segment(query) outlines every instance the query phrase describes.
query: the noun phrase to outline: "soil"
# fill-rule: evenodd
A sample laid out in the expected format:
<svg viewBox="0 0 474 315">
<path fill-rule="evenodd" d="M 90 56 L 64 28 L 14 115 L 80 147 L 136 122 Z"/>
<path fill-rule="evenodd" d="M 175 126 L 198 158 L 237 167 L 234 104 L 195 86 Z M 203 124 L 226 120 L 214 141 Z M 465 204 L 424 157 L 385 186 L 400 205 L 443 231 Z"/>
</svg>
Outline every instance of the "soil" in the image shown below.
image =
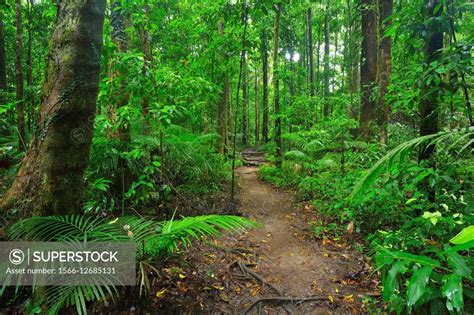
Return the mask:
<svg viewBox="0 0 474 315">
<path fill-rule="evenodd" d="M 228 235 L 192 248 L 184 261 L 179 257 L 169 260 L 163 265 L 164 277 L 155 283 L 150 309 L 165 311 L 173 313 L 234 314 L 355 314 L 364 312 L 363 304 L 364 296 L 377 296 L 378 280 L 371 277 L 371 268 L 360 254 L 355 250 L 350 235 L 338 240 L 330 239 L 316 239 L 307 222 L 317 221 L 317 210 L 306 204 L 296 204 L 291 192 L 276 188 L 258 179 L 258 165 L 264 162 L 263 155 L 253 147 L 243 152 L 244 162 L 248 157 L 250 166 L 241 167 L 237 169 L 239 180 L 239 213 L 260 223 L 259 228 L 232 235 Z"/>
</svg>

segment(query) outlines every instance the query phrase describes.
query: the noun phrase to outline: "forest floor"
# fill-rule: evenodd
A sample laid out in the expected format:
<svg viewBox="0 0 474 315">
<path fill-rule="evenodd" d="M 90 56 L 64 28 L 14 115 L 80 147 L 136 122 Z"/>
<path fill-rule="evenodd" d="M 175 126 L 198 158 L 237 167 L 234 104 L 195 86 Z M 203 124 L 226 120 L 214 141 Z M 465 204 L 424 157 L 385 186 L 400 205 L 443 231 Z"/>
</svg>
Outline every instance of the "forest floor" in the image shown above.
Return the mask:
<svg viewBox="0 0 474 315">
<path fill-rule="evenodd" d="M 172 259 L 166 263 L 170 268 L 164 266 L 165 276 L 157 284 L 153 293 L 152 309 L 162 308 L 205 313 L 254 314 L 354 314 L 363 312 L 364 295 L 377 296 L 378 279 L 371 277 L 371 268 L 361 254 L 354 249 L 355 242 L 348 237 L 339 239 L 316 239 L 308 223 L 317 221 L 317 211 L 307 204 L 296 204 L 291 192 L 280 189 L 258 179 L 258 166 L 264 159 L 254 148 L 243 152 L 243 159 L 251 164 L 237 169 L 240 180 L 238 213 L 255 220 L 260 224 L 258 228 L 238 234 L 225 236 L 192 248 L 189 257 L 184 261 Z"/>
</svg>

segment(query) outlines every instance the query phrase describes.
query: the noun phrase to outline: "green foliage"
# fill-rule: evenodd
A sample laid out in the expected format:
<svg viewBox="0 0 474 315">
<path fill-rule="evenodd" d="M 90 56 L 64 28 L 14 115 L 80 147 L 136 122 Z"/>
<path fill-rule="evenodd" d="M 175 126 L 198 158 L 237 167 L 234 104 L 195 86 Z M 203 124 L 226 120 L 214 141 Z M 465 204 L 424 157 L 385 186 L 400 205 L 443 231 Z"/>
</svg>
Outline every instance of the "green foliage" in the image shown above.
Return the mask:
<svg viewBox="0 0 474 315">
<path fill-rule="evenodd" d="M 218 236 L 221 230 L 234 231 L 255 227 L 255 222 L 235 216 L 206 215 L 208 216 L 187 217 L 180 220 L 158 221 L 149 218 L 128 216 L 116 218 L 111 220 L 99 217 L 67 216 L 33 217 L 21 220 L 10 227 L 8 234 L 9 240 L 48 241 L 113 242 L 128 241 L 133 240 L 137 245 L 137 252 L 140 292 L 146 291 L 148 282 L 147 267 L 156 270 L 148 261 L 157 257 L 171 253 L 179 246 L 187 248 L 192 244 L 192 240 L 200 241 L 204 238 Z M 89 285 L 73 286 L 54 286 L 46 287 L 43 292 L 39 287 L 34 287 L 33 294 L 43 298 L 49 309 L 49 314 L 57 314 L 60 309 L 71 305 L 75 306 L 78 314 L 87 314 L 87 302 L 101 300 L 106 302 L 108 296 L 114 297 L 119 293 L 119 287 L 111 284 L 107 278 L 94 277 Z M 140 251 L 144 244 L 144 252 Z"/>
</svg>

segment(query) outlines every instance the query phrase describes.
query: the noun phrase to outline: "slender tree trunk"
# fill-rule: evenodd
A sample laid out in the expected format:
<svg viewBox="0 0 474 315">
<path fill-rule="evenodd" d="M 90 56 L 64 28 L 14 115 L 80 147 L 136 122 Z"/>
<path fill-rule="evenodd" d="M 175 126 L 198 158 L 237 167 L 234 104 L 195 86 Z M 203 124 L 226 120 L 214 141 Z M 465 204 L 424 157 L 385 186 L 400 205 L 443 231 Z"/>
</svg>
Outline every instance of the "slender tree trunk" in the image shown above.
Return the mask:
<svg viewBox="0 0 474 315">
<path fill-rule="evenodd" d="M 325 19 L 325 23 L 324 40 L 325 42 L 324 51 L 324 95 L 325 99 L 323 113 L 324 117 L 328 117 L 330 110 L 329 97 L 330 91 L 329 82 L 329 78 L 330 64 L 329 66 L 330 58 L 330 52 L 329 48 L 330 42 L 329 19 L 329 0 L 326 7 Z"/>
<path fill-rule="evenodd" d="M 377 56 L 377 28 L 375 0 L 362 0 L 362 32 L 363 36 L 361 58 L 361 101 L 360 124 L 360 131 L 362 136 L 366 139 L 370 139 L 373 134 L 373 124 L 376 118 L 376 102 L 372 94 L 376 80 Z"/>
<path fill-rule="evenodd" d="M 347 0 L 348 14 L 348 40 L 349 38 L 348 47 L 348 54 L 349 64 L 347 73 L 348 75 L 348 86 L 350 97 L 349 113 L 349 117 L 356 120 L 358 115 L 357 108 L 354 102 L 354 95 L 357 89 L 357 80 L 358 74 L 357 67 L 358 63 L 356 43 L 354 37 L 354 19 L 352 13 L 351 0 Z"/>
<path fill-rule="evenodd" d="M 317 72 L 316 76 L 317 90 L 319 93 L 320 89 L 320 80 L 321 82 L 320 75 L 320 62 L 321 58 L 320 57 L 321 39 L 321 24 L 319 24 L 318 27 L 318 36 L 317 55 Z"/>
<path fill-rule="evenodd" d="M 312 16 L 312 10 L 310 7 L 307 11 L 307 26 L 308 30 L 307 34 L 308 38 L 308 42 L 309 50 L 308 48 L 309 60 L 309 69 L 310 89 L 310 96 L 315 96 L 314 72 L 313 43 L 312 22 L 313 21 Z"/>
<path fill-rule="evenodd" d="M 148 29 L 148 25 L 150 22 L 148 21 L 150 14 L 150 7 L 147 2 L 144 7 L 145 11 L 145 20 L 139 28 L 139 32 L 142 49 L 144 58 L 143 71 L 146 77 L 150 78 L 150 79 L 155 90 L 157 89 L 155 79 L 154 80 L 153 68 L 154 62 L 152 50 L 150 43 L 150 35 Z M 141 108 L 144 125 L 144 133 L 147 134 L 149 133 L 148 115 L 149 115 L 149 93 L 144 93 L 141 100 Z"/>
<path fill-rule="evenodd" d="M 243 70 L 242 85 L 243 96 L 242 107 L 242 145 L 246 146 L 248 143 L 248 132 L 247 115 L 249 104 L 248 89 L 249 91 L 248 80 L 247 57 L 245 53 L 244 58 Z"/>
<path fill-rule="evenodd" d="M 32 214 L 43 215 L 81 213 L 82 209 L 82 199 L 84 184 L 84 172 L 87 166 L 92 134 L 98 89 L 100 60 L 102 43 L 102 27 L 106 2 L 104 0 L 66 1 L 60 8 L 56 27 L 50 42 L 45 80 L 42 91 L 41 111 L 37 131 L 34 136 L 18 173 L 10 189 L 0 202 L 0 209 L 4 211 L 15 208 L 18 218 L 26 217 Z"/>
<path fill-rule="evenodd" d="M 254 88 L 255 96 L 255 143 L 257 146 L 260 140 L 260 116 L 259 95 L 259 84 L 258 77 L 257 68 L 255 68 L 255 84 Z"/>
<path fill-rule="evenodd" d="M 222 88 L 220 98 L 218 102 L 217 114 L 217 118 L 218 132 L 221 138 L 220 139 L 219 151 L 222 153 L 225 153 L 227 144 L 227 107 L 229 91 L 229 80 L 226 71 L 220 74 L 222 82 Z M 224 24 L 220 19 L 218 26 L 219 36 L 224 36 Z M 225 55 L 223 58 L 223 62 L 227 65 L 227 58 Z"/>
<path fill-rule="evenodd" d="M 16 75 L 16 99 L 17 123 L 19 142 L 19 149 L 25 152 L 26 148 L 24 112 L 24 90 L 22 60 L 22 51 L 23 47 L 22 36 L 22 23 L 21 4 L 21 0 L 15 0 L 16 29 L 16 39 L 15 43 L 16 55 L 15 63 Z"/>
<path fill-rule="evenodd" d="M 1 94 L 2 93 L 6 91 L 7 87 L 7 78 L 6 59 L 5 38 L 4 30 L 3 13 L 0 13 L 0 102 L 4 103 L 3 102 L 4 100 Z"/>
<path fill-rule="evenodd" d="M 379 59 L 377 72 L 378 72 L 379 95 L 378 114 L 378 123 L 381 133 L 380 141 L 384 144 L 388 144 L 388 137 L 387 128 L 389 112 L 389 108 L 385 100 L 385 96 L 387 93 L 390 80 L 391 66 L 391 40 L 390 36 L 385 36 L 384 33 L 391 24 L 391 18 L 393 7 L 393 0 L 379 0 L 379 11 L 380 17 L 379 21 L 380 27 L 379 26 L 380 34 L 380 42 Z"/>
<path fill-rule="evenodd" d="M 263 96 L 262 101 L 263 111 L 262 116 L 263 114 L 262 120 L 263 118 L 262 125 L 262 139 L 264 143 L 268 143 L 268 112 L 269 114 L 268 105 L 268 53 L 267 36 L 264 30 L 261 34 L 261 44 L 262 66 L 262 94 Z"/>
<path fill-rule="evenodd" d="M 275 119 L 275 132 L 276 154 L 276 166 L 281 168 L 282 160 L 282 155 L 281 126 L 280 99 L 279 86 L 280 79 L 279 76 L 278 61 L 279 37 L 280 19 L 281 9 L 280 4 L 274 4 L 275 10 L 274 33 L 273 68 L 274 94 L 274 109 L 276 118 Z"/>
<path fill-rule="evenodd" d="M 34 5 L 33 0 L 27 0 L 28 7 L 27 20 L 27 31 L 28 37 L 27 52 L 26 71 L 27 69 L 26 75 L 27 91 L 28 112 L 27 121 L 28 131 L 30 132 L 32 131 L 35 114 L 34 101 L 34 97 L 32 92 L 33 82 L 33 77 L 32 54 L 32 28 L 31 26 L 33 21 L 32 18 L 32 13 Z"/>
<path fill-rule="evenodd" d="M 425 84 L 423 87 L 423 97 L 420 104 L 420 114 L 421 118 L 420 125 L 420 136 L 428 135 L 437 133 L 439 131 L 438 120 L 438 114 L 437 99 L 440 93 L 439 89 L 434 83 L 430 84 Z M 440 51 L 443 47 L 443 34 L 441 31 L 434 29 L 429 29 L 427 39 L 425 43 L 425 64 L 428 68 L 430 64 L 439 59 L 440 55 Z M 421 148 L 418 161 L 429 160 L 432 167 L 435 167 L 434 155 L 436 148 L 434 144 L 428 144 Z M 426 5 L 426 13 L 427 17 L 438 17 L 442 11 L 442 8 L 435 13 L 434 11 L 440 2 L 437 0 L 429 0 Z M 428 189 L 428 196 L 431 201 L 434 201 L 435 197 L 434 189 Z"/>
</svg>

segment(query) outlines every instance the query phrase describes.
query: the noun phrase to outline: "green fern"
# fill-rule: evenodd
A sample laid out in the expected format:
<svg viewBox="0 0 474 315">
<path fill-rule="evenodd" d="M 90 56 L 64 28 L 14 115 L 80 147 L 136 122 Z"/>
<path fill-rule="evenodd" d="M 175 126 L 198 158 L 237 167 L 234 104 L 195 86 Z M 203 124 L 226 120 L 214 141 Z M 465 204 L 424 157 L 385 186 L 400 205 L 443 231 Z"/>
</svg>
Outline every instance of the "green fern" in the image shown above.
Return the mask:
<svg viewBox="0 0 474 315">
<path fill-rule="evenodd" d="M 352 201 L 358 200 L 362 197 L 364 192 L 373 184 L 381 173 L 387 169 L 389 169 L 395 164 L 401 163 L 418 147 L 425 144 L 432 144 L 434 145 L 442 143 L 451 138 L 459 136 L 447 149 L 450 150 L 464 140 L 471 139 L 466 145 L 464 145 L 458 153 L 460 153 L 472 144 L 472 138 L 474 135 L 474 127 L 469 127 L 471 128 L 454 131 L 445 131 L 425 136 L 421 136 L 401 144 L 384 156 L 367 171 L 361 179 L 355 186 L 348 199 Z"/>
<path fill-rule="evenodd" d="M 137 253 L 139 261 L 138 282 L 141 294 L 150 288 L 149 281 L 147 277 L 148 270 L 156 270 L 148 261 L 146 256 L 156 257 L 156 255 L 169 253 L 181 245 L 187 248 L 193 240 L 201 240 L 206 237 L 219 236 L 221 230 L 234 231 L 255 227 L 256 223 L 247 219 L 236 216 L 224 215 L 212 215 L 182 218 L 181 220 L 157 221 L 148 218 L 132 216 L 121 217 L 112 220 L 103 218 L 88 217 L 78 215 L 60 216 L 33 217 L 16 222 L 8 231 L 9 240 L 50 241 L 71 241 L 106 242 L 135 241 L 139 249 L 145 243 L 145 252 Z M 87 314 L 87 302 L 97 300 L 106 301 L 107 296 L 115 296 L 119 289 L 105 277 L 94 277 L 88 285 L 76 286 L 54 286 L 45 288 L 46 303 L 49 307 L 49 314 L 57 314 L 61 308 L 74 305 L 78 314 Z M 36 286 L 33 293 L 38 293 Z M 3 287 L 0 296 L 4 291 L 5 287 Z"/>
</svg>

